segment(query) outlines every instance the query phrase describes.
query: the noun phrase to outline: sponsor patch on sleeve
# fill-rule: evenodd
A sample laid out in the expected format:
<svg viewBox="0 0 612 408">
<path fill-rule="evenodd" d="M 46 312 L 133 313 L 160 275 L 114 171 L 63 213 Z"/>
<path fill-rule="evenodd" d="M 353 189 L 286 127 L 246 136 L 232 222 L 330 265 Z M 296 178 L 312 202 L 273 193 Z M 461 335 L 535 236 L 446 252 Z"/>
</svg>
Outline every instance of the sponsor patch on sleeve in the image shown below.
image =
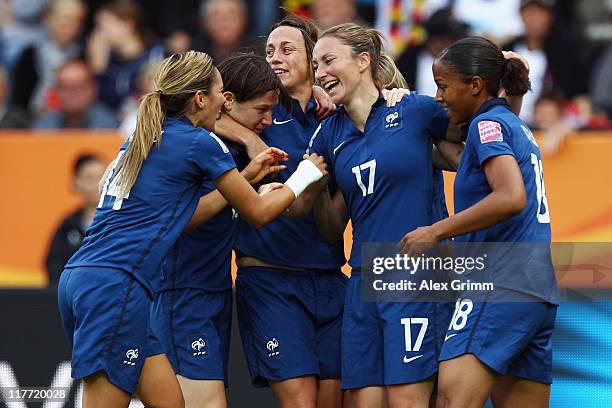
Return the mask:
<svg viewBox="0 0 612 408">
<path fill-rule="evenodd" d="M 478 123 L 478 129 L 481 143 L 483 144 L 491 142 L 499 142 L 503 141 L 503 136 L 501 127 L 500 123 L 492 121 L 482 121 Z"/>
</svg>

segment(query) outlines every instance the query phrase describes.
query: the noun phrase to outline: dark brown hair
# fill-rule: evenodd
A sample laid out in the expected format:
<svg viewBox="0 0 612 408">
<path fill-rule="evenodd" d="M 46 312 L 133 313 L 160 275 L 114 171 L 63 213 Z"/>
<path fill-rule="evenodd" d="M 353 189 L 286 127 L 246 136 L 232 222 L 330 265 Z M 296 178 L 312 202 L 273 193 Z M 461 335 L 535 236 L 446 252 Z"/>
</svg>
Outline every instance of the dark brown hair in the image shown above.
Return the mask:
<svg viewBox="0 0 612 408">
<path fill-rule="evenodd" d="M 488 94 L 495 97 L 503 86 L 508 96 L 521 96 L 531 89 L 528 72 L 523 62 L 515 58 L 506 59 L 501 50 L 492 42 L 482 37 L 467 37 L 456 42 L 440 52 L 436 59 L 449 66 L 455 72 L 463 77 L 468 83 L 475 75 L 485 80 L 485 88 Z"/>
</svg>

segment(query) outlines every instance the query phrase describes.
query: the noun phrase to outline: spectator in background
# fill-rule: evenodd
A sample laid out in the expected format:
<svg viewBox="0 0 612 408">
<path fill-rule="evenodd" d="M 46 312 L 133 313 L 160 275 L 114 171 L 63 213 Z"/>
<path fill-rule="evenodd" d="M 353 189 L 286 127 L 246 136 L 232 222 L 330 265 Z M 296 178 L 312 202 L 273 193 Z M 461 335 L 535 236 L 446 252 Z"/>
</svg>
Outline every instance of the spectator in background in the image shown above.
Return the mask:
<svg viewBox="0 0 612 408">
<path fill-rule="evenodd" d="M 0 52 L 3 62 L 10 71 L 24 48 L 45 38 L 45 31 L 41 19 L 48 2 L 48 0 L 0 0 L 0 41 L 2 45 Z"/>
<path fill-rule="evenodd" d="M 518 12 L 519 8 L 520 0 L 451 0 L 453 15 L 458 19 L 467 23 L 471 28 L 473 35 L 485 36 L 499 45 L 522 33 L 522 28 L 521 19 Z"/>
<path fill-rule="evenodd" d="M 609 118 L 612 118 L 612 42 L 609 41 L 607 45 L 593 66 L 591 75 L 590 94 L 594 109 L 604 111 Z M 612 24 L 612 0 L 607 0 L 606 4 L 606 8 L 608 12 L 608 18 Z"/>
<path fill-rule="evenodd" d="M 142 66 L 139 71 L 138 79 L 139 87 L 137 92 L 127 98 L 121 109 L 121 122 L 119 128 L 121 134 L 126 137 L 131 136 L 135 130 L 136 126 L 137 115 L 141 97 L 155 90 L 154 85 L 154 79 L 158 63 L 151 62 Z"/>
<path fill-rule="evenodd" d="M 248 15 L 246 3 L 242 0 L 205 0 L 201 2 L 200 13 L 200 27 L 201 31 L 196 34 L 193 39 L 193 50 L 202 51 L 210 55 L 217 64 L 233 53 L 240 50 L 244 51 L 246 47 L 249 48 L 252 44 L 247 42 L 245 35 L 248 27 Z"/>
<path fill-rule="evenodd" d="M 15 129 L 30 128 L 30 120 L 26 112 L 18 108 L 8 106 L 8 93 L 9 93 L 6 69 L 0 64 L 0 129 Z"/>
<path fill-rule="evenodd" d="M 114 129 L 118 127 L 118 122 L 113 112 L 96 101 L 98 87 L 90 69 L 84 61 L 74 60 L 66 63 L 58 69 L 55 84 L 60 106 L 59 111 L 50 113 L 36 120 L 33 128 L 42 129 L 60 129 L 77 128 L 96 129 L 107 128 Z"/>
<path fill-rule="evenodd" d="M 49 286 L 56 286 L 65 264 L 81 245 L 87 229 L 92 222 L 99 199 L 99 183 L 105 171 L 105 166 L 101 159 L 95 155 L 83 154 L 76 159 L 73 168 L 73 189 L 83 200 L 82 206 L 64 219 L 54 234 L 50 244 L 45 263 L 49 278 Z"/>
<path fill-rule="evenodd" d="M 566 100 L 562 92 L 556 89 L 545 90 L 535 102 L 532 129 L 541 132 L 543 137 L 541 152 L 546 155 L 551 155 L 557 152 L 561 147 L 566 137 L 572 130 L 568 123 L 564 120 L 564 112 Z"/>
<path fill-rule="evenodd" d="M 426 23 L 425 28 L 427 32 L 427 39 L 425 43 L 421 45 L 407 48 L 397 59 L 397 66 L 400 71 L 408 83 L 409 89 L 414 90 L 421 94 L 428 95 L 434 97 L 436 94 L 437 86 L 433 79 L 432 68 L 435 56 L 442 50 L 456 41 L 468 35 L 469 28 L 467 24 L 460 22 L 453 17 L 450 8 L 444 8 L 433 13 Z"/>
<path fill-rule="evenodd" d="M 96 13 L 94 29 L 90 36 L 87 46 L 87 55 L 88 61 L 99 82 L 99 100 L 116 112 L 121 106 L 125 98 L 138 90 L 138 72 L 141 66 L 151 61 L 161 61 L 165 55 L 165 47 L 160 44 L 153 44 L 152 35 L 144 20 L 143 10 L 134 2 L 127 0 L 112 2 L 101 7 Z"/>
<path fill-rule="evenodd" d="M 358 21 L 358 12 L 355 0 L 338 0 L 334 1 L 324 0 L 312 0 L 311 13 L 313 19 L 321 31 L 322 31 L 339 24 L 353 22 L 360 24 L 363 22 Z"/>
<path fill-rule="evenodd" d="M 16 62 L 13 75 L 14 81 L 12 93 L 12 105 L 28 112 L 35 116 L 48 110 L 47 99 L 55 78 L 57 69 L 66 61 L 80 57 L 82 53 L 82 48 L 79 42 L 87 9 L 83 2 L 79 0 L 55 0 L 50 3 L 44 19 L 47 37 L 43 40 L 25 48 Z"/>
<path fill-rule="evenodd" d="M 520 11 L 525 28 L 524 34 L 501 48 L 505 50 L 511 50 L 517 52 L 527 59 L 530 65 L 530 76 L 532 91 L 524 96 L 521 114 L 521 118 L 531 124 L 533 120 L 534 103 L 544 89 L 559 88 L 568 98 L 572 98 L 586 91 L 586 77 L 580 51 L 577 40 L 568 31 L 555 22 L 554 0 L 521 0 Z"/>
</svg>

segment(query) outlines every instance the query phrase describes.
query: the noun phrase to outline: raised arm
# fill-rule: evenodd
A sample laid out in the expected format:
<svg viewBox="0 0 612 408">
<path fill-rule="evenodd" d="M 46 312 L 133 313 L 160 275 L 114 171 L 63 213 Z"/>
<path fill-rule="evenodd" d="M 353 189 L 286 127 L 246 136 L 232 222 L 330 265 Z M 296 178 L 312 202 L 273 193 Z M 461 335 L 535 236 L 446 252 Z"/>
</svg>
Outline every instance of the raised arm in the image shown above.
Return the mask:
<svg viewBox="0 0 612 408">
<path fill-rule="evenodd" d="M 260 196 L 236 170 L 229 171 L 214 181 L 219 191 L 228 202 L 241 216 L 245 221 L 255 228 L 260 228 L 271 221 L 279 215 L 312 183 L 317 181 L 327 174 L 326 166 L 321 157 L 312 154 L 308 160 L 303 160 L 289 179 L 279 188 Z"/>
<path fill-rule="evenodd" d="M 341 192 L 339 189 L 332 198 L 327 188 L 315 199 L 314 208 L 315 221 L 317 229 L 326 242 L 333 244 L 339 241 L 342 237 L 348 223 L 349 218 L 348 209 Z"/>
<path fill-rule="evenodd" d="M 434 145 L 432 156 L 432 160 L 435 166 L 440 169 L 443 170 L 455 172 L 457 171 L 464 148 L 465 147 L 463 142 L 451 142 L 446 140 L 442 140 Z"/>
<path fill-rule="evenodd" d="M 283 152 L 275 148 L 268 148 L 256 156 L 240 174 L 246 181 L 252 185 L 258 183 L 261 179 L 269 174 L 279 172 L 287 167 L 284 165 L 279 165 L 278 161 L 286 161 L 287 159 Z M 188 232 L 205 223 L 223 210 L 229 204 L 217 189 L 200 198 L 198 205 L 185 231 Z"/>
<path fill-rule="evenodd" d="M 400 244 L 402 251 L 409 253 L 411 245 L 418 243 L 434 243 L 440 240 L 487 228 L 500 222 L 522 211 L 526 205 L 526 194 L 521 172 L 515 158 L 510 155 L 493 156 L 483 164 L 483 169 L 492 192 L 476 204 L 450 217 L 440 221 L 431 226 L 421 227 L 405 235 Z"/>
<path fill-rule="evenodd" d="M 226 114 L 222 114 L 220 119 L 217 120 L 215 124 L 215 132 L 227 139 L 244 146 L 250 159 L 253 159 L 268 147 L 256 133 L 235 121 Z"/>
</svg>

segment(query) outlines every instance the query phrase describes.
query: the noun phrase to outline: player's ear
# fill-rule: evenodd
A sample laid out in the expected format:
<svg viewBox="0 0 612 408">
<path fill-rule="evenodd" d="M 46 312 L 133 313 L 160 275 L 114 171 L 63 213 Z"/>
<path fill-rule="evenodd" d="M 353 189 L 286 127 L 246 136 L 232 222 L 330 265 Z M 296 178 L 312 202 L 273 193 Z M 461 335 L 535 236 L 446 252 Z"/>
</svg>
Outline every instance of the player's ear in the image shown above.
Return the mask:
<svg viewBox="0 0 612 408">
<path fill-rule="evenodd" d="M 224 107 L 225 111 L 231 111 L 235 102 L 235 96 L 232 92 L 226 91 L 222 93 L 225 98 Z"/>
<path fill-rule="evenodd" d="M 478 76 L 473 76 L 471 82 L 471 92 L 473 96 L 480 94 L 480 92 L 484 90 L 485 86 L 485 82 L 482 78 Z"/>
<path fill-rule="evenodd" d="M 371 63 L 371 59 L 370 54 L 366 52 L 362 52 L 357 56 L 357 60 L 359 68 L 359 72 L 361 73 L 365 71 L 370 65 Z"/>
<path fill-rule="evenodd" d="M 197 113 L 198 110 L 204 109 L 205 105 L 205 98 L 206 96 L 203 91 L 199 90 L 198 90 L 193 97 L 192 101 L 192 105 L 194 109 Z"/>
</svg>

